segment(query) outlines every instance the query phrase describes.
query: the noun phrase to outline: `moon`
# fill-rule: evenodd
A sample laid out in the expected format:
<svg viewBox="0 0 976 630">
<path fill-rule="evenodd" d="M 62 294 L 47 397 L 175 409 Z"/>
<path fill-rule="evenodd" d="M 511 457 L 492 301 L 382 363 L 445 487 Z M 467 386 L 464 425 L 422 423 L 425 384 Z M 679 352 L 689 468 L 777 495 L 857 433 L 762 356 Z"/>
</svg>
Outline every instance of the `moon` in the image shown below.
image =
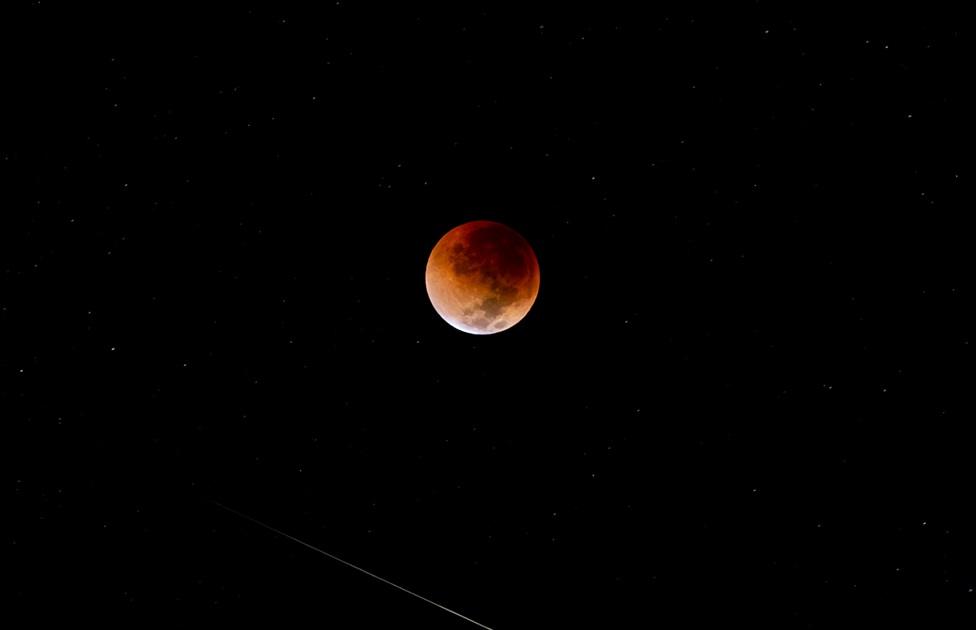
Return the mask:
<svg viewBox="0 0 976 630">
<path fill-rule="evenodd" d="M 426 268 L 426 289 L 435 311 L 451 326 L 466 333 L 483 335 L 496 333 L 509 329 L 524 318 L 536 300 L 540 284 L 540 271 L 535 253 L 530 245 L 518 232 L 503 224 L 490 221 L 472 221 L 453 228 L 438 241 L 430 254 Z"/>
</svg>

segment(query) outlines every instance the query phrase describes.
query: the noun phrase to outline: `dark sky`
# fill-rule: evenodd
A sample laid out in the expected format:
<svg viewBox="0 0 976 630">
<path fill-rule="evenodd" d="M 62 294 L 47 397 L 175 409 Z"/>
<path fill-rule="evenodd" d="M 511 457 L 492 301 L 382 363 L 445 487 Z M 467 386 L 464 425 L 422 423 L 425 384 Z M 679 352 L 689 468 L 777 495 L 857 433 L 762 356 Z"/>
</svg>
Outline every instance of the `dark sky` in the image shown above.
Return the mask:
<svg viewBox="0 0 976 630">
<path fill-rule="evenodd" d="M 41 616 L 67 610 L 77 619 L 275 615 L 337 628 L 474 627 L 214 506 L 217 500 L 494 628 L 888 627 L 920 615 L 925 627 L 971 627 L 976 597 L 976 520 L 973 516 L 973 341 L 972 151 L 962 94 L 972 75 L 961 16 L 931 12 L 800 10 L 783 3 L 632 3 L 646 8 L 505 8 L 495 3 L 455 3 L 455 8 L 342 2 L 199 7 L 130 2 L 128 9 L 18 1 L 4 20 L 4 116 L 0 136 L 0 409 L 9 506 L 4 555 L 15 609 Z M 503 222 L 523 234 L 538 254 L 543 284 L 533 311 L 510 331 L 486 337 L 461 334 L 437 317 L 424 290 L 424 265 L 434 243 L 453 226 L 476 218 Z"/>
</svg>

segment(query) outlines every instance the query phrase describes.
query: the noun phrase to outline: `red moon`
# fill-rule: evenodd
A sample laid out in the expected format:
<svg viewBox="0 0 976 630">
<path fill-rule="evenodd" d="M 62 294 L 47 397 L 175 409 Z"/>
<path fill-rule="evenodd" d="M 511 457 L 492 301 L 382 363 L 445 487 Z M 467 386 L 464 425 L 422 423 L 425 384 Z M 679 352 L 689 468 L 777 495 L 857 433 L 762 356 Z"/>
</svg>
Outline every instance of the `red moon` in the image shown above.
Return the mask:
<svg viewBox="0 0 976 630">
<path fill-rule="evenodd" d="M 475 334 L 493 334 L 508 329 L 524 318 L 536 300 L 540 284 L 540 273 L 537 258 L 531 246 L 519 233 L 502 224 L 489 221 L 472 221 L 455 227 L 440 239 L 431 252 L 426 269 L 426 288 L 434 309 L 450 325 L 464 332 Z"/>
</svg>

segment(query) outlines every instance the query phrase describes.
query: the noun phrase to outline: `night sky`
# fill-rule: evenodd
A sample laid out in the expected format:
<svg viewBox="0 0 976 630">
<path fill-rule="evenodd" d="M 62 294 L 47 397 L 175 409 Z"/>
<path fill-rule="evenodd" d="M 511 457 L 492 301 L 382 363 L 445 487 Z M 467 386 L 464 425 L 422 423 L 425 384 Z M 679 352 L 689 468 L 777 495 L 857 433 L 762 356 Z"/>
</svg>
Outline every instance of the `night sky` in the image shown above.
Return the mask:
<svg viewBox="0 0 976 630">
<path fill-rule="evenodd" d="M 543 9 L 490 3 L 415 6 L 342 2 L 295 4 L 61 6 L 49 1 L 12 3 L 3 21 L 4 114 L 0 135 L 0 409 L 7 491 L 3 560 L 13 612 L 97 620 L 125 614 L 144 621 L 269 616 L 332 628 L 470 628 L 474 626 L 217 507 L 227 505 L 493 628 L 687 628 L 973 627 L 976 608 L 973 392 L 974 285 L 971 107 L 962 103 L 973 74 L 961 16 L 930 11 L 800 9 L 787 3 L 641 3 Z M 524 321 L 496 336 L 465 335 L 438 318 L 425 292 L 424 269 L 433 244 L 452 227 L 479 218 L 508 224 L 533 244 L 541 270 L 540 296 Z"/>
</svg>

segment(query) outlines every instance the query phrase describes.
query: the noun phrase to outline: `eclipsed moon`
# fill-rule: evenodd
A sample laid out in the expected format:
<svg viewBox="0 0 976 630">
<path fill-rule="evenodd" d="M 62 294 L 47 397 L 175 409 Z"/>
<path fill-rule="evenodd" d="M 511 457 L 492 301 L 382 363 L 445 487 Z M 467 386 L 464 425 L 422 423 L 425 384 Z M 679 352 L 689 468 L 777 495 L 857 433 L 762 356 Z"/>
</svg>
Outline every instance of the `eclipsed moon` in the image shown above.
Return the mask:
<svg viewBox="0 0 976 630">
<path fill-rule="evenodd" d="M 453 327 L 470 334 L 492 334 L 508 329 L 524 318 L 536 300 L 540 284 L 540 273 L 537 258 L 531 246 L 519 233 L 502 224 L 489 221 L 472 221 L 455 227 L 440 239 L 431 252 L 426 269 L 426 288 L 435 311 Z"/>
</svg>

